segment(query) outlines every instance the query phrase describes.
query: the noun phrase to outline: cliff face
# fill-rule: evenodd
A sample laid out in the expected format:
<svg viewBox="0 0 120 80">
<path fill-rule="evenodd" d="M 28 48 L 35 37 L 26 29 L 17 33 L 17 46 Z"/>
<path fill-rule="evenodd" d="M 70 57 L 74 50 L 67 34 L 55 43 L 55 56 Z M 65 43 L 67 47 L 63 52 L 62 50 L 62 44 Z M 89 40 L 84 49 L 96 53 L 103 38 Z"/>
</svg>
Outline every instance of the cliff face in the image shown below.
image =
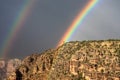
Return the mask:
<svg viewBox="0 0 120 80">
<path fill-rule="evenodd" d="M 5 65 L 6 67 L 5 60 L 4 59 L 0 59 L 0 80 L 1 80 L 6 78 L 6 68 Z"/>
<path fill-rule="evenodd" d="M 81 41 L 83 42 L 75 41 L 66 43 L 54 50 L 48 50 L 40 54 L 34 54 L 25 58 L 22 62 L 22 64 L 18 69 L 17 67 L 16 71 L 11 74 L 11 76 L 9 76 L 8 80 L 15 80 L 13 79 L 20 80 L 119 80 L 120 78 L 120 40 L 102 40 L 100 41 Z"/>
<path fill-rule="evenodd" d="M 15 71 L 16 68 L 21 64 L 21 60 L 17 59 L 9 59 L 11 60 L 0 59 L 0 80 L 2 80 L 6 79 L 6 77 L 10 75 L 13 71 Z"/>
</svg>

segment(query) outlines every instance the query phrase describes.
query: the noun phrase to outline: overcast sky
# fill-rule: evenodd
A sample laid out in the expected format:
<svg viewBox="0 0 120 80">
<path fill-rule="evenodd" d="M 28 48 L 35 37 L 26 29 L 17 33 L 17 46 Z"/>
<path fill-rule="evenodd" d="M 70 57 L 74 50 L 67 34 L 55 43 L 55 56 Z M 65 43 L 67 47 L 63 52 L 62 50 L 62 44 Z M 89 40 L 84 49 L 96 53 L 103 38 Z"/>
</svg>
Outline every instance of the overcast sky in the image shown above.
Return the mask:
<svg viewBox="0 0 120 80">
<path fill-rule="evenodd" d="M 30 10 L 31 12 L 26 19 L 24 24 L 17 34 L 17 36 L 14 41 L 10 50 L 7 54 L 8 57 L 11 58 L 22 58 L 33 53 L 40 52 L 47 49 L 55 47 L 73 20 L 76 16 L 85 6 L 85 4 L 90 0 L 35 0 L 35 2 Z M 70 40 L 86 40 L 105 39 L 115 38 L 119 39 L 120 37 L 120 15 L 119 17 L 120 11 L 120 0 L 100 0 L 87 16 L 84 19 L 82 23 L 77 29 L 74 33 Z M 5 39 L 9 33 L 10 28 L 11 30 L 12 25 L 17 17 L 18 14 L 23 6 L 23 5 L 25 2 L 25 0 L 1 0 L 0 3 L 0 49 L 1 50 L 4 44 L 2 43 L 6 40 Z M 3 53 L 0 52 L 1 56 Z"/>
</svg>

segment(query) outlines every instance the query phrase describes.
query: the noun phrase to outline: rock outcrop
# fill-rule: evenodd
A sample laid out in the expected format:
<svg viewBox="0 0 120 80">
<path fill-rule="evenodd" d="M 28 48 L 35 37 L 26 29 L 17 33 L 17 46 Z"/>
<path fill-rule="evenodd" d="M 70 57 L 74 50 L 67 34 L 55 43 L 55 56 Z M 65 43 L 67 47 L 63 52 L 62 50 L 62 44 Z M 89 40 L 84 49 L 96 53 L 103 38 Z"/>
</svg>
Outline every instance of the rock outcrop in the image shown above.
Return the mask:
<svg viewBox="0 0 120 80">
<path fill-rule="evenodd" d="M 4 59 L 0 59 L 0 80 L 2 80 L 6 78 L 6 66 L 5 68 L 6 64 Z"/>
<path fill-rule="evenodd" d="M 27 57 L 23 60 L 21 65 L 8 77 L 8 80 L 120 80 L 120 40 L 100 40 L 98 41 L 84 41 L 78 42 L 80 41 L 74 41 L 65 43 L 57 48 L 57 49 L 52 50 L 48 50 L 40 54 L 33 54 Z"/>
<path fill-rule="evenodd" d="M 11 73 L 12 75 L 12 71 L 13 73 L 20 64 L 21 66 L 21 60 L 19 59 L 11 59 L 7 60 L 3 59 L 0 59 L 0 80 L 6 80 L 6 78 L 8 75 L 9 77 Z"/>
<path fill-rule="evenodd" d="M 8 60 L 6 64 L 7 64 L 6 69 L 6 75 L 8 76 L 13 72 L 15 71 L 17 67 L 21 65 L 21 60 L 19 59 L 11 59 L 9 60 Z"/>
</svg>

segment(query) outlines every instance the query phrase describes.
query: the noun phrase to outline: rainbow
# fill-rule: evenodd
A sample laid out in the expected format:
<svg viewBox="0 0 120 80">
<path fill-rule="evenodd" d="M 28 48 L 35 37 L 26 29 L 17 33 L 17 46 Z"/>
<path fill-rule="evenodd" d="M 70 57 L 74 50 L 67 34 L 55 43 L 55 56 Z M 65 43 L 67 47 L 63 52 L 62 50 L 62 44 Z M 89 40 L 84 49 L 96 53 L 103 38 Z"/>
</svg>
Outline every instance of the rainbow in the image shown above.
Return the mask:
<svg viewBox="0 0 120 80">
<path fill-rule="evenodd" d="M 85 7 L 84 9 L 83 7 L 83 10 L 79 12 L 79 13 L 75 19 L 73 20 L 72 24 L 68 27 L 67 31 L 66 31 L 61 39 L 57 45 L 57 47 L 63 44 L 63 42 L 68 42 L 72 35 L 82 22 L 87 15 L 95 5 L 98 1 L 99 0 L 90 0 Z"/>
<path fill-rule="evenodd" d="M 17 34 L 23 26 L 28 16 L 29 14 L 30 16 L 31 9 L 33 5 L 33 3 L 36 1 L 34 0 L 26 0 L 22 6 L 21 10 L 18 15 L 17 15 L 15 20 L 12 25 L 8 33 L 9 33 L 6 38 L 4 42 L 3 41 L 3 45 L 0 53 L 3 55 L 1 57 L 6 59 L 8 53 L 10 49 L 11 48 L 14 41 L 17 36 Z"/>
</svg>

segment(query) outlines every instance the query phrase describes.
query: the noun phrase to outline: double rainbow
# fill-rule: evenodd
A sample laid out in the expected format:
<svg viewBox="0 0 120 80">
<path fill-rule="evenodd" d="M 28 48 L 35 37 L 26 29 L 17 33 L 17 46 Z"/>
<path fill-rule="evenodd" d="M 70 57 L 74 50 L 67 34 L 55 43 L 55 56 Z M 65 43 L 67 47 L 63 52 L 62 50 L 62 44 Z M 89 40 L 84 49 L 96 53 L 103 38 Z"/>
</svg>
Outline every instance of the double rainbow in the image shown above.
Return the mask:
<svg viewBox="0 0 120 80">
<path fill-rule="evenodd" d="M 33 2 L 34 4 L 35 0 L 27 0 L 23 6 L 20 12 L 16 18 L 16 19 L 13 23 L 13 24 L 10 29 L 9 33 L 5 40 L 3 44 L 3 46 L 1 50 L 0 54 L 2 54 L 2 57 L 5 58 L 11 47 L 13 42 L 14 42 L 15 39 L 18 32 L 19 32 L 23 25 L 27 17 L 30 13 L 31 11 L 32 6 L 33 8 Z M 99 0 L 90 0 L 82 11 L 80 11 L 80 12 L 77 16 L 73 21 L 72 23 L 68 28 L 66 32 L 63 36 L 59 42 L 57 46 L 61 45 L 63 42 L 64 40 L 65 42 L 69 41 L 70 38 L 77 28 L 82 22 L 83 20 L 86 16 L 88 14 L 98 1 Z"/>
<path fill-rule="evenodd" d="M 70 25 L 65 33 L 59 42 L 57 46 L 61 46 L 59 45 L 63 44 L 63 42 L 68 42 L 70 39 L 72 35 L 75 31 L 80 25 L 84 19 L 87 15 L 92 9 L 98 1 L 99 0 L 90 0 L 85 7 L 84 9 L 83 7 L 83 10 L 79 12 L 77 16 L 73 21 L 71 25 Z"/>
</svg>

